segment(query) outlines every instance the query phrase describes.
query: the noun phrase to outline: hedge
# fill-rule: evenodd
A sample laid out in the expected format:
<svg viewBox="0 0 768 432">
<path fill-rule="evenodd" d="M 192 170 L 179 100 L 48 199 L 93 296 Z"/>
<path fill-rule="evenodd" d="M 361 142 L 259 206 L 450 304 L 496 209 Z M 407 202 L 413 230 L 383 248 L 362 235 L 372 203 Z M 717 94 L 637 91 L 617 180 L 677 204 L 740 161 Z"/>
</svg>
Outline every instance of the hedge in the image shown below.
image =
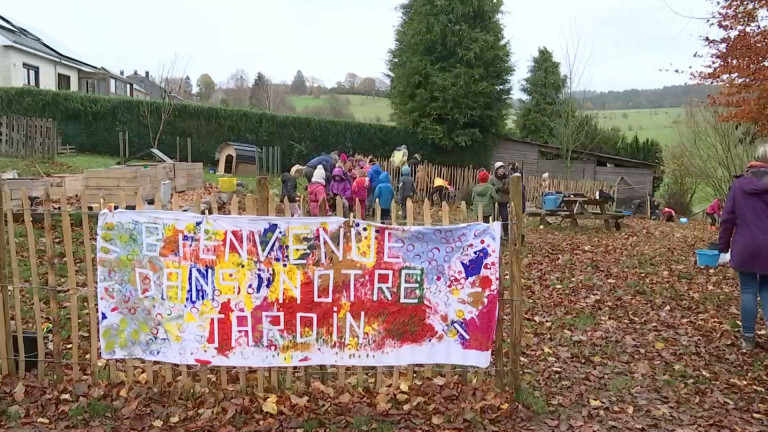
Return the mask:
<svg viewBox="0 0 768 432">
<path fill-rule="evenodd" d="M 177 103 L 171 116 L 166 120 L 158 148 L 173 158 L 176 153 L 176 137 L 192 139 L 192 160 L 213 163 L 216 147 L 226 141 L 243 142 L 261 145 L 282 147 L 283 170 L 295 163 L 303 163 L 317 154 L 338 150 L 350 153 L 358 152 L 386 158 L 398 145 L 407 145 L 410 154 L 418 153 L 431 162 L 453 165 L 485 165 L 490 159 L 489 149 L 472 148 L 448 151 L 420 139 L 408 129 L 384 125 L 296 116 L 277 115 L 253 110 L 210 106 L 192 103 Z M 152 117 L 153 134 L 156 132 L 163 106 L 162 102 L 89 95 L 76 92 L 66 92 L 25 88 L 0 88 L 0 115 L 15 115 L 31 117 L 51 118 L 57 121 L 63 144 L 75 146 L 79 152 L 119 156 L 118 133 L 125 130 L 129 133 L 131 155 L 151 147 L 146 114 L 148 107 Z M 186 145 L 182 147 L 182 159 L 186 158 Z"/>
</svg>

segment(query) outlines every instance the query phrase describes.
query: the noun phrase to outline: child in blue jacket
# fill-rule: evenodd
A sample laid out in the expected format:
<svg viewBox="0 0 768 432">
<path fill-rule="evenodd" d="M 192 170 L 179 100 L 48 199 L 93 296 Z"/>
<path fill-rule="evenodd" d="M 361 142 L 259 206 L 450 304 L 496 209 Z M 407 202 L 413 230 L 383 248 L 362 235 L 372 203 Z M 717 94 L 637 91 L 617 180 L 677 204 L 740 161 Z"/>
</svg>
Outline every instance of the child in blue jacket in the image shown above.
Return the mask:
<svg viewBox="0 0 768 432">
<path fill-rule="evenodd" d="M 390 176 L 387 172 L 383 172 L 379 177 L 378 185 L 376 186 L 373 197 L 374 201 L 378 198 L 381 209 L 381 217 L 382 221 L 387 221 L 391 220 L 391 203 L 394 197 L 394 190 L 390 182 Z"/>
</svg>

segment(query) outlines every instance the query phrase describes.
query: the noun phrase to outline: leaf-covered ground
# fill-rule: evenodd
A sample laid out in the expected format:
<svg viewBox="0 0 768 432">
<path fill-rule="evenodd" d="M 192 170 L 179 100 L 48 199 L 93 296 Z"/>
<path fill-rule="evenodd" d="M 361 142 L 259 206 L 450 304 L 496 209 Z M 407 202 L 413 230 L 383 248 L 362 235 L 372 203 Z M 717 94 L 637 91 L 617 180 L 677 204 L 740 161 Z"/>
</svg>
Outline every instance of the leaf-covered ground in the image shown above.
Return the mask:
<svg viewBox="0 0 768 432">
<path fill-rule="evenodd" d="M 523 337 L 523 383 L 515 401 L 508 394 L 468 387 L 440 378 L 364 392 L 326 387 L 318 383 L 298 394 L 259 395 L 209 389 L 193 391 L 161 390 L 142 385 L 127 390 L 122 384 L 94 387 L 83 382 L 56 387 L 29 379 L 21 384 L 7 377 L 0 387 L 0 430 L 53 430 L 130 431 L 135 430 L 238 431 L 286 430 L 325 431 L 573 430 L 768 431 L 768 373 L 768 353 L 762 349 L 747 353 L 739 349 L 738 287 L 730 269 L 703 270 L 694 266 L 694 250 L 705 247 L 715 237 L 702 225 L 687 226 L 631 220 L 621 232 L 607 232 L 595 227 L 571 230 L 558 227 L 527 231 L 524 265 L 525 318 Z M 767 339 L 763 322 L 758 325 L 758 339 Z"/>
<path fill-rule="evenodd" d="M 767 355 L 763 349 L 745 353 L 739 349 L 739 289 L 731 269 L 697 269 L 693 253 L 717 238 L 702 225 L 665 224 L 634 220 L 621 232 L 540 230 L 530 231 L 526 261 L 524 355 L 525 376 L 538 408 L 547 410 L 543 416 L 521 415 L 531 423 L 530 430 L 584 430 L 768 430 Z M 758 338 L 765 338 L 765 326 L 760 322 Z"/>
</svg>

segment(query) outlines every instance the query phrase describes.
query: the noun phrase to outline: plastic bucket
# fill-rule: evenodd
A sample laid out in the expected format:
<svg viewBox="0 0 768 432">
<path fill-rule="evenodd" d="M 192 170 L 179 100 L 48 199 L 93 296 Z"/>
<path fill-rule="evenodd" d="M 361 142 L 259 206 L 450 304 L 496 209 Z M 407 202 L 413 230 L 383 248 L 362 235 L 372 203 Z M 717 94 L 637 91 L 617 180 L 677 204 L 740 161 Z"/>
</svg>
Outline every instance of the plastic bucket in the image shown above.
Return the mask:
<svg viewBox="0 0 768 432">
<path fill-rule="evenodd" d="M 233 177 L 222 177 L 218 179 L 218 184 L 220 192 L 226 192 L 230 193 L 236 191 L 237 178 Z"/>
<path fill-rule="evenodd" d="M 715 268 L 718 264 L 720 254 L 718 251 L 708 250 L 702 250 L 696 250 L 697 266 L 702 267 L 710 267 Z"/>
<path fill-rule="evenodd" d="M 37 332 L 25 330 L 22 333 L 22 341 L 24 349 L 24 353 L 25 371 L 28 372 L 37 368 L 38 349 L 37 348 Z M 12 342 L 13 354 L 17 357 L 19 353 L 18 342 L 16 332 L 14 332 Z M 14 360 L 14 361 L 18 369 L 18 357 Z"/>
<path fill-rule="evenodd" d="M 688 222 L 688 218 L 680 218 L 679 221 L 679 223 L 683 224 L 687 224 Z"/>
<path fill-rule="evenodd" d="M 542 198 L 542 208 L 545 210 L 554 210 L 559 208 L 562 201 L 562 195 L 556 194 L 545 195 Z"/>
</svg>

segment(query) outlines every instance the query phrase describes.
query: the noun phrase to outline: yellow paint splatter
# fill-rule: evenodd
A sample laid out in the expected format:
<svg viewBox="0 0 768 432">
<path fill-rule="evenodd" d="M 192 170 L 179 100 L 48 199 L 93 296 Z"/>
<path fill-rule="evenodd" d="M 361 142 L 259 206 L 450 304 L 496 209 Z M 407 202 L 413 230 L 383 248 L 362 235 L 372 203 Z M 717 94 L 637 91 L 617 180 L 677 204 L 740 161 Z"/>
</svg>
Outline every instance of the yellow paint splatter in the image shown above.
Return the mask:
<svg viewBox="0 0 768 432">
<path fill-rule="evenodd" d="M 283 301 L 297 298 L 297 293 L 291 288 L 292 284 L 299 291 L 301 282 L 299 279 L 301 273 L 299 268 L 297 266 L 285 263 L 277 262 L 273 262 L 273 268 L 275 275 L 275 279 L 270 288 L 268 295 L 269 302 L 279 302 L 281 285 L 284 287 L 283 292 Z M 281 278 L 287 278 L 283 281 Z"/>
<path fill-rule="evenodd" d="M 175 324 L 168 323 L 164 323 L 163 326 L 167 334 L 172 341 L 177 342 L 181 342 L 182 338 L 179 329 L 180 329 L 179 325 Z"/>
<path fill-rule="evenodd" d="M 456 338 L 458 334 L 457 330 L 455 328 L 451 327 L 448 332 L 448 336 L 451 338 Z"/>
<path fill-rule="evenodd" d="M 342 301 L 341 309 L 339 310 L 338 315 L 339 318 L 343 318 L 350 309 L 350 302 L 346 301 Z"/>
<path fill-rule="evenodd" d="M 359 342 L 357 337 L 351 337 L 347 345 L 347 349 L 352 350 L 357 350 L 359 347 Z"/>
<path fill-rule="evenodd" d="M 456 311 L 456 314 L 457 318 L 461 319 L 464 318 L 465 314 L 466 313 L 462 310 L 460 309 Z"/>
<path fill-rule="evenodd" d="M 459 297 L 460 293 L 460 290 L 458 288 L 454 287 L 453 289 L 452 287 L 451 293 L 453 297 Z"/>
</svg>

